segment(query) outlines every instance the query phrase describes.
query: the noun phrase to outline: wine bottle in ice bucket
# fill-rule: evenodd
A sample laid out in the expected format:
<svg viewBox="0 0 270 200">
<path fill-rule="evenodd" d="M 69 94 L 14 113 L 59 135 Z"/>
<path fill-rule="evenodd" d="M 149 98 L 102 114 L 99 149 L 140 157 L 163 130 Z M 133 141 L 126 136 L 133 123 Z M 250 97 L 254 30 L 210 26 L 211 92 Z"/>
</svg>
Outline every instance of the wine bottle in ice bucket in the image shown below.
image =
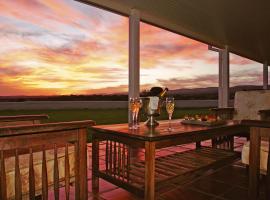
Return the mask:
<svg viewBox="0 0 270 200">
<path fill-rule="evenodd" d="M 144 98 L 143 99 L 144 102 L 143 103 L 144 110 L 148 118 L 148 120 L 144 123 L 148 126 L 156 126 L 159 124 L 155 119 L 158 115 L 159 117 L 162 104 L 163 99 L 166 94 L 168 90 L 168 88 L 165 88 L 164 90 L 160 87 L 152 87 L 149 92 L 149 96 Z"/>
</svg>

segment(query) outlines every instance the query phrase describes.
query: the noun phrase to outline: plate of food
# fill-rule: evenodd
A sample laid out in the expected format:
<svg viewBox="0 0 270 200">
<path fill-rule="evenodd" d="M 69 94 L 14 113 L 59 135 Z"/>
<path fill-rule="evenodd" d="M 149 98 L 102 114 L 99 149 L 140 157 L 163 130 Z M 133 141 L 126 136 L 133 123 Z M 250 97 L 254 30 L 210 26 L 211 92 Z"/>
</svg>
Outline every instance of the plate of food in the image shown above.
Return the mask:
<svg viewBox="0 0 270 200">
<path fill-rule="evenodd" d="M 196 116 L 185 115 L 184 120 L 181 121 L 182 124 L 196 125 L 207 126 L 215 126 L 222 125 L 226 124 L 226 121 L 220 119 L 214 115 L 194 115 Z"/>
</svg>

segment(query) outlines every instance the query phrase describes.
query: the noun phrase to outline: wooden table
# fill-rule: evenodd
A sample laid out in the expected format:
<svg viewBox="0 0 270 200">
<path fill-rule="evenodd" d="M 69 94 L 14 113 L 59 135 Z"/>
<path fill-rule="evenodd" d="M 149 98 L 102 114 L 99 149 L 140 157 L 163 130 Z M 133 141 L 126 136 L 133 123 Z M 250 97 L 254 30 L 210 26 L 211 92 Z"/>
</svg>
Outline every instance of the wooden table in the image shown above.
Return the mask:
<svg viewBox="0 0 270 200">
<path fill-rule="evenodd" d="M 124 124 L 104 125 L 94 126 L 92 133 L 93 140 L 92 149 L 92 160 L 93 172 L 92 176 L 93 180 L 92 184 L 93 192 L 98 192 L 99 186 L 99 177 L 139 195 L 144 195 L 145 199 L 155 199 L 155 190 L 162 185 L 170 183 L 176 178 L 188 174 L 192 175 L 195 169 L 200 170 L 204 169 L 208 166 L 222 165 L 227 162 L 240 157 L 235 152 L 202 147 L 184 154 L 182 153 L 176 153 L 171 156 L 156 158 L 156 149 L 168 147 L 183 144 L 198 142 L 222 136 L 232 136 L 247 131 L 245 127 L 241 125 L 236 121 L 230 121 L 224 125 L 209 127 L 194 125 L 185 125 L 181 124 L 181 120 L 172 120 L 172 131 L 168 131 L 168 121 L 161 121 L 159 126 L 155 128 L 149 128 L 142 124 L 138 130 L 129 130 L 128 125 Z M 131 149 L 141 148 L 144 149 L 145 157 L 145 161 L 133 161 L 130 154 Z M 105 145 L 105 170 L 99 170 L 99 144 L 101 140 Z M 222 162 L 217 158 L 223 158 Z"/>
</svg>

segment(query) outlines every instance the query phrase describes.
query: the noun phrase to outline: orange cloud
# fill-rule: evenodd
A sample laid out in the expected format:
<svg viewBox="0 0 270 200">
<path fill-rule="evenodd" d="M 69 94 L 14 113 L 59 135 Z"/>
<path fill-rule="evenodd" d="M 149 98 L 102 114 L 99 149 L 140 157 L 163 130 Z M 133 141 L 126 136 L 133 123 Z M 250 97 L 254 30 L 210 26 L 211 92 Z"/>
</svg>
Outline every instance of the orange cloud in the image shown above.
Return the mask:
<svg viewBox="0 0 270 200">
<path fill-rule="evenodd" d="M 109 13 L 72 0 L 14 0 L 10 1 L 0 1 L 0 41 L 2 45 L 0 52 L 0 95 L 44 95 L 65 94 L 110 93 L 127 92 L 128 72 L 128 18 Z M 213 86 L 217 84 L 217 71 L 218 63 L 217 54 L 207 50 L 207 45 L 149 25 L 141 23 L 141 88 L 146 89 L 154 85 L 165 85 L 172 88 Z M 232 55 L 231 60 L 232 65 L 239 66 L 253 65 L 251 61 Z M 232 80 L 236 83 L 251 80 L 252 74 L 245 79 L 233 76 Z"/>
</svg>

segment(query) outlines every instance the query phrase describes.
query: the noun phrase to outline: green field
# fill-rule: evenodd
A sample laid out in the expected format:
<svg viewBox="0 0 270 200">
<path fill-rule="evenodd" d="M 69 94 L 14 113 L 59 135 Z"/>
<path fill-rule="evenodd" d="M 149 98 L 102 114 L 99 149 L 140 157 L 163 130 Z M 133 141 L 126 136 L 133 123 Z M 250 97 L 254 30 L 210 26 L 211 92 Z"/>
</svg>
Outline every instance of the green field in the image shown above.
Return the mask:
<svg viewBox="0 0 270 200">
<path fill-rule="evenodd" d="M 15 115 L 38 114 L 48 114 L 50 118 L 47 122 L 73 121 L 90 119 L 96 121 L 97 124 L 105 124 L 122 123 L 127 122 L 127 109 L 73 109 L 67 110 L 20 110 L 19 111 L 9 110 L 0 111 L 0 116 L 9 115 Z M 183 109 L 177 108 L 174 113 L 173 118 L 182 118 L 186 114 L 206 114 L 210 113 L 209 109 L 205 108 L 198 108 L 194 109 L 188 108 Z M 167 119 L 167 116 L 165 110 L 163 110 L 161 116 L 157 119 Z M 142 121 L 145 121 L 145 116 L 142 116 Z"/>
</svg>

